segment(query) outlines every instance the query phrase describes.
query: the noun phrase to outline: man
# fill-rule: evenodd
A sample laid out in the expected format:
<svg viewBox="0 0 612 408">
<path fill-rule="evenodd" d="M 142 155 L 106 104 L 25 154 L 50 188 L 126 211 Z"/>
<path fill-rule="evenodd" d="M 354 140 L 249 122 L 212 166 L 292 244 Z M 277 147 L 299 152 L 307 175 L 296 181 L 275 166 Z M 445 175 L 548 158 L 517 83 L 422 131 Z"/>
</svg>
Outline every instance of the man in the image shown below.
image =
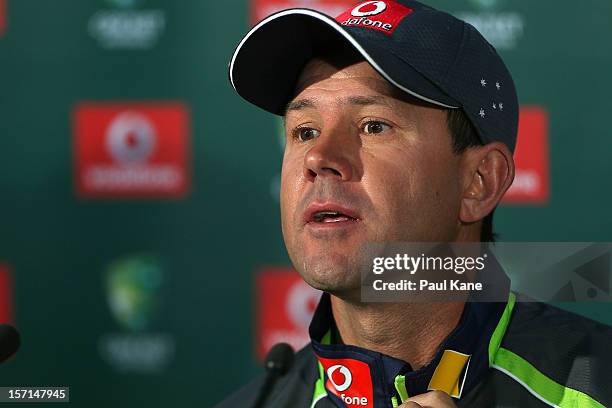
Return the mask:
<svg viewBox="0 0 612 408">
<path fill-rule="evenodd" d="M 441 242 L 454 243 L 492 241 L 492 213 L 514 178 L 513 152 L 516 140 L 518 104 L 512 78 L 496 52 L 471 25 L 414 1 L 368 1 L 355 6 L 335 19 L 308 9 L 291 9 L 272 15 L 253 28 L 240 43 L 230 63 L 230 81 L 240 95 L 261 108 L 285 118 L 286 141 L 281 184 L 282 231 L 291 261 L 308 284 L 325 292 L 310 326 L 311 344 L 299 352 L 289 373 L 281 378 L 267 397 L 265 407 L 454 407 L 527 406 L 600 407 L 612 404 L 608 349 L 612 343 L 611 330 L 594 322 L 539 303 L 517 302 L 502 271 L 494 265 L 485 273 L 501 277 L 504 302 L 370 303 L 361 299 L 361 266 L 372 262 L 363 248 L 368 242 Z M 223 407 L 250 407 L 260 391 L 261 378 L 219 405 Z"/>
</svg>

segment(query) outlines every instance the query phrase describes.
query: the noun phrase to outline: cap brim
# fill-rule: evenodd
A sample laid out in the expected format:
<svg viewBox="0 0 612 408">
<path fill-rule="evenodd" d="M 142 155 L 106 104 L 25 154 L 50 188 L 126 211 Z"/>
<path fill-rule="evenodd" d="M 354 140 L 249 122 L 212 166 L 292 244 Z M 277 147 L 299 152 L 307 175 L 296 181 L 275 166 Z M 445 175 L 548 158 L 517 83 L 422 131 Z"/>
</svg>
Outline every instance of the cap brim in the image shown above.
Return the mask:
<svg viewBox="0 0 612 408">
<path fill-rule="evenodd" d="M 350 32 L 329 16 L 310 9 L 288 9 L 269 16 L 252 28 L 237 46 L 229 65 L 229 77 L 233 87 L 244 99 L 265 110 L 278 115 L 284 115 L 286 105 L 294 95 L 296 82 L 305 64 L 323 49 L 329 49 L 330 44 L 343 43 L 352 46 L 382 76 L 399 89 L 421 100 L 446 108 L 458 108 L 460 104 L 441 90 L 408 63 L 388 50 L 383 42 L 368 35 L 359 35 L 361 28 Z"/>
</svg>

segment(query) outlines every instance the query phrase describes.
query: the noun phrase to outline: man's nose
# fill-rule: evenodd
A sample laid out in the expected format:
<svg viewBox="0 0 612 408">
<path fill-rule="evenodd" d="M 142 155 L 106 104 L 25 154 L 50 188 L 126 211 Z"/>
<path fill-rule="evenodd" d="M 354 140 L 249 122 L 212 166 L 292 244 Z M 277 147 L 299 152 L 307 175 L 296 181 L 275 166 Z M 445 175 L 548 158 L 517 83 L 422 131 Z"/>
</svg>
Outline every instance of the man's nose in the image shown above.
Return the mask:
<svg viewBox="0 0 612 408">
<path fill-rule="evenodd" d="M 342 132 L 337 130 L 326 133 L 322 132 L 320 136 L 314 140 L 313 144 L 306 154 L 304 160 L 304 174 L 307 180 L 314 182 L 317 177 L 334 177 L 339 179 L 339 181 L 350 181 L 356 176 L 355 167 L 355 155 L 358 155 L 358 144 L 352 139 L 358 136 L 356 135 L 351 136 L 346 130 Z"/>
</svg>

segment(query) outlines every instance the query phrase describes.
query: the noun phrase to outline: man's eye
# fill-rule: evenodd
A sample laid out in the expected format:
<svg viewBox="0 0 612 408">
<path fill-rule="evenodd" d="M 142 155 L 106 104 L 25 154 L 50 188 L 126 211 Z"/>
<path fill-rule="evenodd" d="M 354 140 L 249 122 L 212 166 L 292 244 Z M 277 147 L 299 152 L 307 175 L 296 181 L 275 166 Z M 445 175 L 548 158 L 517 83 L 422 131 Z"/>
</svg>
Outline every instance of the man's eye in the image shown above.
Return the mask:
<svg viewBox="0 0 612 408">
<path fill-rule="evenodd" d="M 369 134 L 377 134 L 389 129 L 390 125 L 387 124 L 379 121 L 369 121 L 364 124 L 363 128 L 363 132 Z"/>
<path fill-rule="evenodd" d="M 303 128 L 298 128 L 294 130 L 294 135 L 298 140 L 303 142 L 306 141 L 313 139 L 319 136 L 320 134 L 321 133 L 317 130 L 312 128 L 302 127 Z"/>
</svg>

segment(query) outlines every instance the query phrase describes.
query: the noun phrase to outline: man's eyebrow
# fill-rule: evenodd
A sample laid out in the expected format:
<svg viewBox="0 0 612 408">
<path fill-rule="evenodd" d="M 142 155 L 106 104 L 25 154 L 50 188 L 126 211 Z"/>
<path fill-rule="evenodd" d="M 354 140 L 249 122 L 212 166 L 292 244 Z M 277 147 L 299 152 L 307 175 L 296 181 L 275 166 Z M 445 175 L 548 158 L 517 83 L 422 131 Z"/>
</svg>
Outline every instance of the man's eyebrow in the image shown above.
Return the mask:
<svg viewBox="0 0 612 408">
<path fill-rule="evenodd" d="M 288 103 L 285 109 L 285 116 L 289 111 L 293 111 L 300 110 L 307 108 L 314 108 L 315 106 L 315 102 L 311 99 L 298 99 L 300 100 L 295 100 Z"/>
<path fill-rule="evenodd" d="M 344 99 L 344 102 L 353 105 L 363 106 L 374 105 L 381 105 L 388 106 L 390 105 L 389 101 L 387 97 L 379 96 L 351 96 Z M 314 100 L 305 98 L 289 102 L 286 107 L 285 111 L 285 115 L 290 111 L 294 111 L 301 110 L 307 108 L 315 108 L 316 104 Z"/>
<path fill-rule="evenodd" d="M 355 105 L 365 106 L 370 105 L 381 105 L 390 106 L 388 98 L 381 96 L 352 96 L 347 98 L 347 100 L 350 104 Z"/>
</svg>

